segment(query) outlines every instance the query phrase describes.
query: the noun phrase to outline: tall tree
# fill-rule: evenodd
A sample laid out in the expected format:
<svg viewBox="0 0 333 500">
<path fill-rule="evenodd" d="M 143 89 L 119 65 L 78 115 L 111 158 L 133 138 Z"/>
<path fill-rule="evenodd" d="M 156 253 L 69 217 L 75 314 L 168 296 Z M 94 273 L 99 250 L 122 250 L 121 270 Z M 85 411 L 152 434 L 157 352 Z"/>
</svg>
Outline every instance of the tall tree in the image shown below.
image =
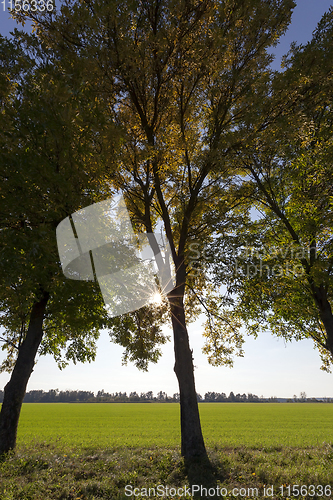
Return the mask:
<svg viewBox="0 0 333 500">
<path fill-rule="evenodd" d="M 94 158 L 95 144 L 101 136 L 100 122 L 94 104 L 86 100 L 84 91 L 72 91 L 69 81 L 62 83 L 61 74 L 50 51 L 40 45 L 36 38 L 18 34 L 12 41 L 0 38 L 1 61 L 0 74 L 1 95 L 0 174 L 0 297 L 1 311 L 0 324 L 5 330 L 0 339 L 8 355 L 0 368 L 12 374 L 4 390 L 4 398 L 0 415 L 0 454 L 14 448 L 20 411 L 28 380 L 33 370 L 37 353 L 52 353 L 61 367 L 69 360 L 82 361 L 94 359 L 96 339 L 106 320 L 103 304 L 94 284 L 80 283 L 75 285 L 62 276 L 54 233 L 57 225 L 62 219 L 93 199 L 90 193 L 95 193 L 99 180 L 99 170 Z M 99 122 L 99 136 L 93 128 L 97 118 Z M 77 117 L 81 105 L 85 110 L 80 113 L 81 122 Z M 77 72 L 72 79 L 81 77 Z"/>
<path fill-rule="evenodd" d="M 64 59 L 64 68 L 67 63 L 89 67 L 90 75 L 88 82 L 107 104 L 106 112 L 124 131 L 122 146 L 113 163 L 115 168 L 111 178 L 113 185 L 123 191 L 135 226 L 150 234 L 161 219 L 170 246 L 176 275 L 176 287 L 168 295 L 173 331 L 175 356 L 174 369 L 179 383 L 181 418 L 181 451 L 184 458 L 206 457 L 199 416 L 194 380 L 192 352 L 190 348 L 186 315 L 190 316 L 194 296 L 192 290 L 205 288 L 205 278 L 195 279 L 189 276 L 189 244 L 194 237 L 209 241 L 213 234 L 209 215 L 224 198 L 224 190 L 231 172 L 227 167 L 221 168 L 221 160 L 227 157 L 237 144 L 245 142 L 249 138 L 237 133 L 237 123 L 245 117 L 254 124 L 249 136 L 256 135 L 272 118 L 259 118 L 251 110 L 259 99 L 260 89 L 265 87 L 269 78 L 268 64 L 271 60 L 265 49 L 278 41 L 280 35 L 286 30 L 294 3 L 289 0 L 264 0 L 192 1 L 156 0 L 115 2 L 77 1 L 69 0 L 62 5 L 59 12 L 40 13 L 26 12 L 18 15 L 22 20 L 26 17 L 35 20 L 38 35 Z M 157 252 L 156 242 L 151 237 L 151 246 Z"/>
<path fill-rule="evenodd" d="M 333 360 L 333 337 L 332 288 L 333 258 L 332 233 L 333 229 L 332 208 L 333 191 L 332 182 L 333 175 L 332 162 L 333 155 L 332 100 L 333 93 L 331 61 L 332 57 L 333 13 L 332 7 L 322 18 L 310 42 L 304 46 L 293 46 L 285 61 L 285 72 L 275 75 L 279 85 L 292 90 L 294 102 L 291 113 L 286 115 L 251 144 L 235 152 L 234 161 L 241 167 L 235 194 L 246 197 L 248 209 L 253 205 L 257 210 L 255 220 L 248 219 L 247 225 L 239 226 L 237 236 L 229 234 L 229 243 L 234 252 L 234 271 L 228 278 L 229 290 L 235 299 L 229 303 L 239 324 L 244 321 L 249 333 L 256 333 L 262 329 L 268 329 L 287 340 L 308 338 L 312 339 L 322 358 L 322 369 L 329 370 Z M 257 109 L 262 112 L 268 100 L 263 99 L 262 109 Z M 216 273 L 221 276 L 221 270 L 213 266 Z M 214 249 L 214 260 L 219 249 Z M 211 356 L 216 359 L 217 349 Z M 223 245 L 227 247 L 227 237 Z"/>
</svg>

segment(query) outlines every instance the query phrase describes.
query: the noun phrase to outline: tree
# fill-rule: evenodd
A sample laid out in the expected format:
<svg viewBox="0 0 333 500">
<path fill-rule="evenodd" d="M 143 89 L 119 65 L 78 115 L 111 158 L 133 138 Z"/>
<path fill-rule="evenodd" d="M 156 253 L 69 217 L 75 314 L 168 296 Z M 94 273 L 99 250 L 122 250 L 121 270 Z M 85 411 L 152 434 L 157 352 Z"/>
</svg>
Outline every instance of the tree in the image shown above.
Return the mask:
<svg viewBox="0 0 333 500">
<path fill-rule="evenodd" d="M 311 338 L 319 351 L 323 362 L 322 368 L 328 371 L 333 359 L 332 274 L 333 267 L 332 252 L 332 206 L 333 192 L 331 180 L 333 174 L 332 165 L 332 69 L 328 62 L 332 58 L 333 8 L 322 18 L 310 42 L 305 46 L 293 47 L 285 62 L 285 72 L 274 77 L 288 88 L 294 89 L 292 113 L 283 116 L 271 127 L 249 144 L 235 152 L 234 161 L 241 166 L 243 177 L 238 179 L 238 187 L 235 192 L 247 199 L 248 207 L 255 207 L 258 212 L 255 220 L 250 221 L 242 228 L 238 227 L 238 236 L 229 235 L 229 241 L 237 266 L 229 280 L 229 291 L 235 295 L 232 302 L 233 314 L 246 325 L 248 332 L 256 334 L 259 330 L 268 329 L 287 340 Z M 263 100 L 263 109 L 268 101 Z M 216 273 L 222 272 L 214 266 Z"/>
<path fill-rule="evenodd" d="M 94 283 L 74 284 L 64 278 L 61 272 L 55 236 L 55 228 L 65 216 L 92 200 L 90 192 L 95 192 L 99 181 L 99 172 L 96 168 L 94 153 L 97 139 L 94 128 L 98 115 L 96 108 L 85 100 L 84 91 L 73 93 L 69 81 L 64 84 L 52 53 L 40 45 L 36 38 L 18 34 L 12 42 L 0 37 L 0 48 L 3 62 L 0 71 L 2 128 L 0 134 L 1 147 L 0 225 L 1 230 L 0 253 L 0 297 L 1 311 L 0 324 L 6 330 L 1 339 L 8 354 L 0 369 L 11 372 L 11 377 L 5 388 L 0 417 L 0 455 L 14 448 L 20 411 L 29 378 L 34 368 L 37 353 L 52 353 L 61 368 L 69 361 L 93 360 L 95 355 L 95 342 L 107 319 L 102 300 Z M 84 105 L 80 117 L 83 121 L 77 120 L 78 110 Z M 78 72 L 72 79 L 79 78 Z"/>
<path fill-rule="evenodd" d="M 305 392 L 301 392 L 300 395 L 300 399 L 302 402 L 306 402 L 307 400 L 307 396 Z"/>
<path fill-rule="evenodd" d="M 35 20 L 39 37 L 52 47 L 63 60 L 63 68 L 79 65 L 90 68 L 89 86 L 95 84 L 92 95 L 101 95 L 106 105 L 106 112 L 123 130 L 122 147 L 112 161 L 114 169 L 110 178 L 112 185 L 123 192 L 135 227 L 151 235 L 161 220 L 172 252 L 177 286 L 167 296 L 173 331 L 175 354 L 175 372 L 179 383 L 181 418 L 181 453 L 188 460 L 207 457 L 201 430 L 195 387 L 193 361 L 186 325 L 200 303 L 196 297 L 205 289 L 205 277 L 189 277 L 189 245 L 194 238 L 201 242 L 209 242 L 213 237 L 212 221 L 216 215 L 216 206 L 225 207 L 228 200 L 224 193 L 232 172 L 224 161 L 236 145 L 248 141 L 248 136 L 238 134 L 237 127 L 240 120 L 245 118 L 253 124 L 252 137 L 268 125 L 275 113 L 272 108 L 270 118 L 258 118 L 252 111 L 269 79 L 268 65 L 272 58 L 265 52 L 286 29 L 294 2 L 287 0 L 252 0 L 244 3 L 237 0 L 213 2 L 206 0 L 200 2 L 163 0 L 111 2 L 77 1 L 68 0 L 64 3 L 58 13 L 23 12 L 16 15 L 20 19 L 29 18 Z M 152 249 L 157 253 L 157 243 L 153 236 L 149 236 Z M 226 354 L 227 359 L 232 348 Z"/>
</svg>

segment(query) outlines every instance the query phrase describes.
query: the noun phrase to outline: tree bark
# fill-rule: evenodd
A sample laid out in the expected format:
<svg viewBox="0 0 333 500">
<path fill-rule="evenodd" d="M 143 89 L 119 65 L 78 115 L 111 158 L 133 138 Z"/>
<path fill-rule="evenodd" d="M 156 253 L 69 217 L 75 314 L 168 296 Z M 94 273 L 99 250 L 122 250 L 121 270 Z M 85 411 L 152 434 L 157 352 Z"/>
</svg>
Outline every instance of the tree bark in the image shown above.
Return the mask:
<svg viewBox="0 0 333 500">
<path fill-rule="evenodd" d="M 203 465 L 207 465 L 209 461 L 204 442 L 202 433 L 196 392 L 195 388 L 194 371 L 192 352 L 190 348 L 188 332 L 187 331 L 183 298 L 184 298 L 186 274 L 186 269 L 183 257 L 176 259 L 175 266 L 176 270 L 176 286 L 168 295 L 168 299 L 170 307 L 174 341 L 175 362 L 174 369 L 179 384 L 181 423 L 181 453 L 188 465 L 194 459 L 199 459 Z M 160 258 L 160 251 L 155 237 L 152 233 L 152 227 L 149 216 L 146 226 L 150 245 L 156 257 Z M 160 272 L 163 273 L 163 263 L 156 259 Z M 149 213 L 149 204 L 146 204 L 146 214 Z"/>
<path fill-rule="evenodd" d="M 318 287 L 314 286 L 312 287 L 312 291 L 315 302 L 319 310 L 320 317 L 323 323 L 326 333 L 326 347 L 333 357 L 333 316 L 331 306 L 328 299 L 327 295 L 327 291 L 324 284 L 319 285 Z"/>
<path fill-rule="evenodd" d="M 189 345 L 189 339 L 186 326 L 183 300 L 183 296 L 180 292 L 177 297 L 177 293 L 178 287 L 169 296 L 169 301 L 171 310 L 174 341 L 175 362 L 174 369 L 179 384 L 180 400 L 181 426 L 181 454 L 186 460 L 199 459 L 207 459 L 207 454 L 202 433 L 197 399 L 195 387 L 192 352 Z"/>
<path fill-rule="evenodd" d="M 26 390 L 27 384 L 34 367 L 37 351 L 42 339 L 43 333 L 43 323 L 44 315 L 49 295 L 47 292 L 43 292 L 42 298 L 37 302 L 35 302 L 31 310 L 29 325 L 26 336 L 18 351 L 18 356 L 10 379 L 4 389 L 4 397 L 0 415 L 0 456 L 15 448 L 16 443 L 18 423 L 23 400 Z"/>
</svg>

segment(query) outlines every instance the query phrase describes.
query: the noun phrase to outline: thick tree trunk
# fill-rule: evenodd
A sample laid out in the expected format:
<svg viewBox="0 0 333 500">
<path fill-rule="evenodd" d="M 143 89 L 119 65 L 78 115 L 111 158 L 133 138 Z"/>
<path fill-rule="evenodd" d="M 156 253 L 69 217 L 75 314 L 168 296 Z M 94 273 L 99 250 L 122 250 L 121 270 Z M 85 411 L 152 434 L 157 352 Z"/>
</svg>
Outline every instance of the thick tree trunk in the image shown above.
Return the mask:
<svg viewBox="0 0 333 500">
<path fill-rule="evenodd" d="M 33 370 L 36 355 L 43 336 L 43 322 L 45 310 L 49 295 L 45 292 L 40 301 L 34 303 L 31 311 L 29 325 L 26 336 L 19 349 L 17 360 L 10 379 L 4 389 L 4 398 L 0 415 L 0 456 L 9 451 L 15 448 L 19 418 L 22 404 L 28 381 Z"/>
<path fill-rule="evenodd" d="M 195 387 L 192 352 L 189 345 L 189 339 L 186 327 L 184 308 L 182 296 L 176 296 L 174 291 L 169 296 L 169 301 L 171 309 L 172 320 L 174 339 L 175 363 L 174 370 L 178 379 L 180 395 L 181 429 L 181 454 L 186 460 L 199 459 L 206 459 L 207 455 L 201 429 L 198 405 Z"/>
<path fill-rule="evenodd" d="M 186 276 L 186 269 L 183 258 L 179 258 L 179 261 L 175 263 L 176 273 L 176 287 L 168 295 L 173 329 L 175 360 L 174 370 L 178 380 L 180 397 L 181 429 L 181 453 L 188 465 L 194 459 L 198 459 L 203 466 L 209 464 L 202 433 L 194 377 L 194 370 L 192 354 L 189 344 L 189 339 L 186 324 L 183 298 L 184 296 Z M 157 264 L 161 273 L 163 273 L 163 262 L 160 261 L 160 250 L 155 237 L 152 233 L 152 227 L 150 223 L 150 218 L 148 217 L 149 222 L 146 225 L 149 241 L 152 249 L 156 257 Z M 146 204 L 146 213 L 149 213 L 149 203 Z"/>
<path fill-rule="evenodd" d="M 327 350 L 329 350 L 333 358 L 333 315 L 331 307 L 327 297 L 327 292 L 323 284 L 318 287 L 313 287 L 313 295 L 318 308 L 320 316 L 324 326 L 326 333 L 326 346 Z"/>
<path fill-rule="evenodd" d="M 326 332 L 327 336 L 326 341 L 326 347 L 330 352 L 333 359 L 333 316 L 330 304 L 327 302 L 328 303 L 324 305 L 323 309 L 320 313 Z"/>
</svg>

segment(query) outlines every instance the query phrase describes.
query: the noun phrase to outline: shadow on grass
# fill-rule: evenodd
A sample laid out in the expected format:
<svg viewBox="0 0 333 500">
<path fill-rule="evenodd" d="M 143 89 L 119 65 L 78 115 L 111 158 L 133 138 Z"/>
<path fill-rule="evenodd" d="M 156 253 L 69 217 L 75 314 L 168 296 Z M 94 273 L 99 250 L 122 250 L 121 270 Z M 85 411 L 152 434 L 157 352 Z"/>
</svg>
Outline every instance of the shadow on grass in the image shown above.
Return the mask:
<svg viewBox="0 0 333 500">
<path fill-rule="evenodd" d="M 193 458 L 189 460 L 184 460 L 185 472 L 191 489 L 193 494 L 194 498 L 217 498 L 218 496 L 217 490 L 218 484 L 226 480 L 227 474 L 220 462 L 213 464 L 207 456 L 203 458 Z"/>
<path fill-rule="evenodd" d="M 0 456 L 0 464 L 3 463 L 4 463 L 10 459 L 11 458 L 15 457 L 15 450 L 9 450 L 9 451 L 1 453 Z"/>
</svg>

